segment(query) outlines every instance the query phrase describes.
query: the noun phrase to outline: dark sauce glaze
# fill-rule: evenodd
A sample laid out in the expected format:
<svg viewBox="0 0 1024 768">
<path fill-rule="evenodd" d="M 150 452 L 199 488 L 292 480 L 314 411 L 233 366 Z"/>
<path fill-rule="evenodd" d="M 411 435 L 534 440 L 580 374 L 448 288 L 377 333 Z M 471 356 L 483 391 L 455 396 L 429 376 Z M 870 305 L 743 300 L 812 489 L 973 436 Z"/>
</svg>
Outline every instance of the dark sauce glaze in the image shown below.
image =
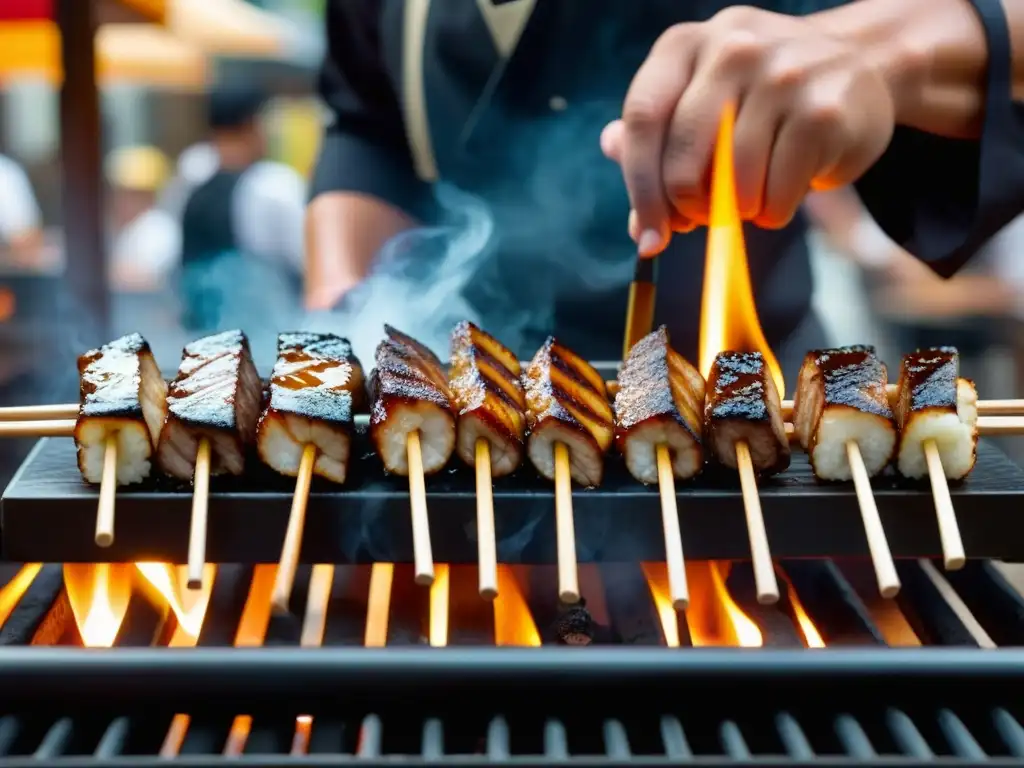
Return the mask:
<svg viewBox="0 0 1024 768">
<path fill-rule="evenodd" d="M 168 413 L 184 424 L 196 427 L 232 431 L 237 430 L 235 405 L 244 368 L 255 377 L 255 371 L 247 338 L 241 330 L 232 330 L 202 338 L 191 343 L 184 348 L 182 360 L 175 379 L 170 383 L 168 390 Z"/>
<path fill-rule="evenodd" d="M 824 382 L 824 405 L 844 406 L 891 420 L 892 414 L 887 395 L 888 373 L 885 365 L 878 359 L 874 346 L 854 345 L 834 349 L 816 350 L 810 353 L 817 371 Z"/>
<path fill-rule="evenodd" d="M 351 344 L 347 339 L 328 333 L 289 332 L 278 335 L 278 357 L 273 370 L 268 390 L 269 402 L 268 411 L 346 426 L 351 425 L 357 396 L 361 396 L 364 385 L 361 365 L 352 352 Z"/>
<path fill-rule="evenodd" d="M 372 402 L 369 424 L 374 427 L 386 421 L 389 409 L 400 403 L 430 403 L 451 412 L 453 408 L 446 375 L 440 359 L 419 342 L 385 324 L 386 338 L 379 343 L 375 352 L 375 368 L 370 372 L 369 391 Z"/>
<path fill-rule="evenodd" d="M 132 333 L 83 354 L 77 360 L 80 379 L 80 418 L 110 418 L 143 419 L 143 412 L 140 394 L 142 379 L 141 358 L 152 354 L 149 345 L 139 333 Z"/>
<path fill-rule="evenodd" d="M 721 352 L 716 358 L 708 380 L 707 392 L 706 421 L 742 419 L 753 422 L 767 422 L 771 420 L 768 402 L 767 379 L 770 373 L 763 357 L 760 353 Z"/>
<path fill-rule="evenodd" d="M 936 347 L 918 350 L 903 357 L 899 384 L 901 425 L 913 412 L 927 409 L 950 410 L 957 412 L 957 381 L 959 373 L 959 360 L 958 351 L 953 347 Z"/>
</svg>

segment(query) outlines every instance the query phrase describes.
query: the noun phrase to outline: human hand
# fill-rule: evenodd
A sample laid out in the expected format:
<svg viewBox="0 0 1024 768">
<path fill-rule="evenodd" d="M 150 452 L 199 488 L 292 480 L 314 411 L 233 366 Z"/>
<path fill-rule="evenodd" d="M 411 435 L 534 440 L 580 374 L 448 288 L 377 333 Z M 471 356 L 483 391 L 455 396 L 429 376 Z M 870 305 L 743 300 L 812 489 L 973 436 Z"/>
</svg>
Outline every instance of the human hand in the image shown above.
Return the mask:
<svg viewBox="0 0 1024 768">
<path fill-rule="evenodd" d="M 766 228 L 780 228 L 791 220 L 808 191 L 840 188 L 861 176 L 887 148 L 894 128 L 894 94 L 884 70 L 862 48 L 836 37 L 810 17 L 792 17 L 739 5 L 724 10 L 706 22 L 674 25 L 660 37 L 632 82 L 623 107 L 623 118 L 607 125 L 600 139 L 604 153 L 621 165 L 631 202 L 630 233 L 644 256 L 653 256 L 665 248 L 671 231 L 686 232 L 709 221 L 710 168 L 720 117 L 727 102 L 736 103 L 735 166 L 738 201 L 742 217 Z"/>
</svg>

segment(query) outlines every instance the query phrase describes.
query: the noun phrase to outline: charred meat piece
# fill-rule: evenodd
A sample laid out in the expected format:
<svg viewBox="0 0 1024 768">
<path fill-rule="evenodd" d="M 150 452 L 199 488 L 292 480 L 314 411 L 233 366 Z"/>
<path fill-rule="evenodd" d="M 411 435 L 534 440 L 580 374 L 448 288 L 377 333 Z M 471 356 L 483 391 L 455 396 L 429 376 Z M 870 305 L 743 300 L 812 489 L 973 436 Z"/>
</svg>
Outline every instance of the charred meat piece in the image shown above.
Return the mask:
<svg viewBox="0 0 1024 768">
<path fill-rule="evenodd" d="M 816 476 L 824 480 L 846 481 L 852 478 L 846 446 L 850 440 L 857 443 L 869 476 L 879 474 L 890 462 L 896 445 L 897 433 L 887 394 L 888 374 L 885 366 L 878 358 L 872 346 L 849 346 L 841 348 L 811 351 L 806 355 L 799 374 L 793 413 L 794 425 L 801 444 L 807 453 Z"/>
<path fill-rule="evenodd" d="M 604 455 L 612 443 L 614 432 L 614 419 L 603 379 L 590 364 L 550 336 L 533 358 L 524 374 L 527 409 L 526 413 L 529 429 L 528 454 L 540 474 L 553 481 L 555 475 L 554 447 L 557 442 L 565 443 L 569 453 L 572 479 L 584 486 L 598 486 L 602 480 Z"/>
<path fill-rule="evenodd" d="M 452 397 L 458 414 L 458 432 L 456 452 L 469 466 L 475 466 L 475 445 L 481 438 L 489 442 L 492 477 L 498 477 L 510 474 L 518 467 L 523 458 L 525 438 L 525 397 L 520 378 L 520 365 L 515 355 L 491 336 L 468 321 L 457 324 L 452 334 L 449 380 Z"/>
<path fill-rule="evenodd" d="M 167 412 L 166 394 L 167 388 L 148 344 L 140 334 L 132 333 L 84 354 L 77 359 L 80 381 L 80 407 L 74 435 L 76 443 L 79 470 L 87 483 L 101 482 L 107 438 L 117 435 L 117 485 L 126 485 L 139 482 L 150 475 L 154 449 Z"/>
<path fill-rule="evenodd" d="M 349 459 L 354 407 L 365 386 L 361 367 L 348 340 L 332 334 L 304 332 L 289 332 L 278 335 L 278 354 L 269 385 L 267 406 L 258 423 L 257 446 L 261 460 L 280 474 L 296 477 L 305 446 L 312 443 L 317 451 L 313 473 L 336 483 L 344 483 Z"/>
<path fill-rule="evenodd" d="M 615 398 L 615 435 L 618 448 L 625 458 L 630 473 L 642 483 L 653 484 L 659 482 L 656 451 L 658 444 L 666 444 L 670 450 L 674 475 L 680 479 L 690 479 L 702 470 L 704 459 L 702 441 L 705 382 L 698 370 L 671 347 L 667 328 L 662 326 L 636 343 L 625 360 L 618 376 L 619 388 Z"/>
<path fill-rule="evenodd" d="M 373 402 L 370 417 L 370 434 L 387 471 L 401 475 L 408 475 L 407 437 L 411 432 L 419 431 L 423 467 L 426 474 L 437 472 L 446 465 L 455 447 L 456 432 L 452 401 L 446 374 L 440 361 L 429 349 L 410 337 L 386 325 L 386 337 L 378 346 L 375 353 L 376 365 L 370 376 L 370 393 Z"/>
<path fill-rule="evenodd" d="M 748 446 L 755 471 L 764 475 L 775 474 L 784 471 L 790 464 L 790 450 L 781 413 L 780 397 L 768 366 L 760 353 L 742 353 L 725 351 L 716 356 L 708 381 L 705 411 L 705 438 L 707 447 L 719 463 L 730 468 L 737 469 L 736 444 L 744 441 Z"/>
<path fill-rule="evenodd" d="M 960 479 L 969 474 L 975 464 L 977 437 L 977 393 L 972 381 L 958 377 L 959 360 L 956 348 L 944 347 L 919 350 L 903 357 L 897 389 L 896 416 L 900 431 L 896 469 L 905 477 L 917 479 L 927 477 L 928 471 L 923 444 L 932 439 L 937 445 L 945 475 L 949 479 Z"/>
<path fill-rule="evenodd" d="M 183 480 L 192 480 L 200 439 L 208 438 L 211 448 L 211 474 L 241 475 L 244 468 L 246 450 L 255 438 L 260 411 L 263 388 L 252 359 L 248 340 L 240 330 L 232 330 L 203 338 L 186 345 L 177 375 L 168 388 L 168 415 L 160 436 L 158 458 L 161 467 L 168 475 Z"/>
</svg>

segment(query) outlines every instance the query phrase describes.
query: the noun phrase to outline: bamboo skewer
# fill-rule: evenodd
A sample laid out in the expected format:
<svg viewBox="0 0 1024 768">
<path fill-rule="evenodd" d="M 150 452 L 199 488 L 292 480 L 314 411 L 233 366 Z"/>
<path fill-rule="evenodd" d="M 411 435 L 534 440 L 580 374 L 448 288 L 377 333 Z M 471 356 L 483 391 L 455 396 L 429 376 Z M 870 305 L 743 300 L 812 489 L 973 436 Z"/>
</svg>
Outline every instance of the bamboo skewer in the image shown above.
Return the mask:
<svg viewBox="0 0 1024 768">
<path fill-rule="evenodd" d="M 303 449 L 297 474 L 294 493 L 284 541 L 271 599 L 272 609 L 276 615 L 286 615 L 289 611 L 289 601 L 295 578 L 302 544 L 304 527 L 312 477 L 317 455 L 316 445 L 306 444 Z"/>
<path fill-rule="evenodd" d="M 193 496 L 188 549 L 187 574 L 187 585 L 190 590 L 201 589 L 205 562 L 208 514 L 209 484 L 211 468 L 211 447 L 208 438 L 201 438 L 198 445 L 193 478 Z"/>
<path fill-rule="evenodd" d="M 419 430 L 415 430 L 407 435 L 407 455 L 414 561 L 415 582 L 422 586 L 431 586 L 434 581 L 434 567 L 425 489 L 425 482 Z"/>
<path fill-rule="evenodd" d="M 689 607 L 689 597 L 684 554 L 678 513 L 675 484 L 669 447 L 664 444 L 659 444 L 656 450 L 663 525 L 666 547 L 666 560 L 670 597 L 675 610 L 682 611 Z"/>
<path fill-rule="evenodd" d="M 479 593 L 484 599 L 494 600 L 498 594 L 496 538 L 493 502 L 493 490 L 491 470 L 490 445 L 486 439 L 480 437 L 475 444 L 475 467 L 476 485 Z"/>
<path fill-rule="evenodd" d="M 739 474 L 751 550 L 751 555 L 758 603 L 768 605 L 775 604 L 779 599 L 779 589 L 772 560 L 756 482 L 756 478 L 748 445 L 744 442 L 737 442 L 736 447 L 737 469 Z"/>
<path fill-rule="evenodd" d="M 580 601 L 572 499 L 570 459 L 568 447 L 563 443 L 557 441 L 554 445 L 556 533 L 557 560 L 560 602 L 567 604 L 574 604 Z"/>
<path fill-rule="evenodd" d="M 115 506 L 117 479 L 116 473 L 117 467 L 117 433 L 107 435 L 105 445 L 96 521 L 95 542 L 99 547 L 110 547 L 114 540 Z"/>
<path fill-rule="evenodd" d="M 0 421 L 0 438 L 7 437 L 11 438 L 68 437 L 73 437 L 76 424 L 75 420 L 34 420 L 32 421 Z"/>
<path fill-rule="evenodd" d="M 936 511 L 944 562 L 945 570 L 958 570 L 964 566 L 966 557 L 951 498 L 938 447 L 934 440 L 926 440 L 923 444 Z"/>
<path fill-rule="evenodd" d="M 17 406 L 0 408 L 0 421 L 32 421 L 36 420 L 47 421 L 53 420 L 76 419 L 78 415 L 79 406 L 75 404 L 59 404 L 55 405 Z"/>
<path fill-rule="evenodd" d="M 858 500 L 870 553 L 880 593 L 883 598 L 894 598 L 898 593 L 901 586 L 870 484 L 870 479 L 857 442 L 852 440 L 845 444 L 855 490 Z"/>
</svg>

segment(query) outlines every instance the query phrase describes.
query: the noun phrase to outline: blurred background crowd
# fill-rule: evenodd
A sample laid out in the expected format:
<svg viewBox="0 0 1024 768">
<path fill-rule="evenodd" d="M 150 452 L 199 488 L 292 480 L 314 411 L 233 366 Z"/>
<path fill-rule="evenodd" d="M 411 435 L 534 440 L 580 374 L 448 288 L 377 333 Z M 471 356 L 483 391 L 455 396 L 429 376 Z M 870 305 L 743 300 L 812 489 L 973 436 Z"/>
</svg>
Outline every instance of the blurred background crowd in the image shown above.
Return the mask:
<svg viewBox="0 0 1024 768">
<path fill-rule="evenodd" d="M 96 51 L 103 148 L 103 225 L 110 296 L 111 336 L 138 329 L 150 341 L 162 365 L 173 368 L 185 339 L 208 327 L 246 326 L 256 312 L 266 318 L 298 316 L 304 301 L 304 206 L 324 113 L 316 96 L 316 70 L 323 52 L 322 0 L 179 0 L 158 22 L 146 11 L 152 0 L 103 0 L 99 5 Z M 816 281 L 815 303 L 834 343 L 874 343 L 887 361 L 916 346 L 951 343 L 960 349 L 964 374 L 975 379 L 985 398 L 1015 397 L 1024 390 L 1024 219 L 1020 219 L 986 247 L 965 273 L 943 282 L 884 235 L 866 215 L 853 192 L 842 190 L 810 198 L 804 208 L 814 227 L 811 237 Z M 50 17 L 50 0 L 4 0 L 0 5 L 0 339 L 0 405 L 73 399 L 74 375 L 55 381 L 44 357 L 24 353 L 53 337 L 76 353 L 84 333 L 59 312 L 66 263 L 61 194 L 60 33 Z M 242 250 L 217 277 L 196 255 L 225 248 Z M 7 476 L 24 448 L 1 447 L 13 453 L 3 462 Z"/>
</svg>

